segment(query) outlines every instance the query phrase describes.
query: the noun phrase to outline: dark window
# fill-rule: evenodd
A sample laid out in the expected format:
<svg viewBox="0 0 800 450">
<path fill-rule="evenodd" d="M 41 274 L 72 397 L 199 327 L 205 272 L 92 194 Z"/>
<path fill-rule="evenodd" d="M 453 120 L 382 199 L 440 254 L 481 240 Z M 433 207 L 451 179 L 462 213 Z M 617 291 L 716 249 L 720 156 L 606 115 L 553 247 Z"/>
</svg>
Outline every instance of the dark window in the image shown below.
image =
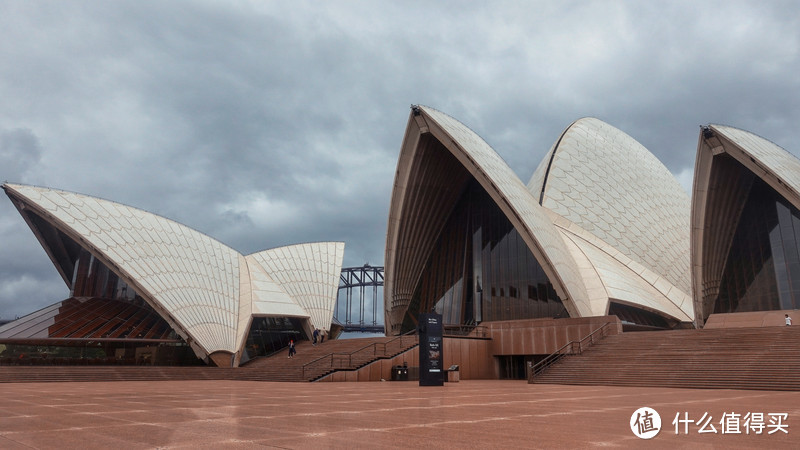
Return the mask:
<svg viewBox="0 0 800 450">
<path fill-rule="evenodd" d="M 670 322 L 664 317 L 655 313 L 627 305 L 611 302 L 609 308 L 609 315 L 614 315 L 618 317 L 624 326 L 628 324 L 637 325 L 648 327 L 665 328 L 670 328 Z"/>
<path fill-rule="evenodd" d="M 307 339 L 302 331 L 302 324 L 300 319 L 284 317 L 259 317 L 253 319 L 249 332 L 245 348 L 246 352 L 243 356 L 242 363 L 257 356 L 266 356 L 281 350 L 287 346 L 290 339 L 296 342 Z"/>
<path fill-rule="evenodd" d="M 516 230 L 479 183 L 473 179 L 465 189 L 442 231 L 424 269 L 407 313 L 404 328 L 415 321 L 410 319 L 422 312 L 435 311 L 442 314 L 445 325 L 490 321 L 548 317 L 569 317 L 562 303 L 540 265 Z M 527 297 L 523 294 L 527 285 Z"/>
<path fill-rule="evenodd" d="M 763 181 L 758 178 L 753 184 L 740 217 L 728 254 L 718 296 L 713 312 L 720 313 L 790 309 L 800 308 L 800 239 L 800 212 Z"/>
</svg>

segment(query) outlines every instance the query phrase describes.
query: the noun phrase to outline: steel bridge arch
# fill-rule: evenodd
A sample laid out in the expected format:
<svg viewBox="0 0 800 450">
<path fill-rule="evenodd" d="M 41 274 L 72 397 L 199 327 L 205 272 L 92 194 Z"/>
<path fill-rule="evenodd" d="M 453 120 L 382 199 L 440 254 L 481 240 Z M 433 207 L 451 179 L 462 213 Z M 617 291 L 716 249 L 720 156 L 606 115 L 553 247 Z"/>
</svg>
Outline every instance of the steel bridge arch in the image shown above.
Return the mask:
<svg viewBox="0 0 800 450">
<path fill-rule="evenodd" d="M 339 291 L 334 318 L 343 323 L 345 331 L 384 331 L 384 325 L 378 322 L 378 318 L 383 316 L 378 314 L 378 308 L 382 303 L 382 297 L 378 297 L 378 288 L 384 286 L 384 267 L 367 265 L 357 267 L 341 268 Z M 365 295 L 367 288 L 371 288 L 372 298 L 372 324 L 365 323 L 366 301 Z M 353 310 L 353 291 L 358 291 L 359 304 L 358 309 L 358 321 L 354 323 Z M 342 290 L 344 290 L 345 304 L 345 317 L 343 322 L 339 320 L 340 302 Z"/>
</svg>

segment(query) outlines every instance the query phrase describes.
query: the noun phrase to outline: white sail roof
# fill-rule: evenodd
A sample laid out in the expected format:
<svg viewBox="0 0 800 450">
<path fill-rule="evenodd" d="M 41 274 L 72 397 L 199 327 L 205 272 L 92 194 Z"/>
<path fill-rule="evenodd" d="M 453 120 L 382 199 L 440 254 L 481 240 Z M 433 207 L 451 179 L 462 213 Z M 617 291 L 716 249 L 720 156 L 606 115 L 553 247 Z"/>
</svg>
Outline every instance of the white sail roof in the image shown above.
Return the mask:
<svg viewBox="0 0 800 450">
<path fill-rule="evenodd" d="M 421 265 L 399 267 L 397 258 L 404 252 L 410 253 L 416 249 L 402 247 L 401 234 L 418 236 L 409 244 L 419 246 L 420 233 L 432 236 L 438 231 L 429 229 L 434 221 L 428 217 L 424 219 L 412 218 L 420 210 L 405 210 L 411 187 L 416 181 L 412 180 L 414 161 L 420 154 L 421 136 L 430 132 L 481 185 L 518 231 L 532 253 L 540 263 L 566 308 L 574 315 L 581 314 L 575 305 L 586 302 L 587 294 L 577 267 L 557 230 L 514 172 L 486 142 L 470 129 L 455 119 L 435 109 L 419 106 L 411 115 L 400 157 L 390 209 L 386 256 L 385 308 L 387 312 L 387 325 L 397 325 L 410 301 L 410 292 L 419 274 L 402 272 L 412 270 L 422 270 Z M 448 184 L 448 173 L 442 173 L 440 182 Z M 442 208 L 452 208 L 452 205 L 438 205 Z M 398 279 L 403 280 L 405 285 L 399 286 Z"/>
<path fill-rule="evenodd" d="M 728 252 L 740 221 L 739 216 L 748 198 L 753 176 L 759 178 L 795 207 L 800 209 L 800 159 L 774 143 L 753 133 L 730 126 L 712 124 L 702 128 L 699 137 L 694 177 L 691 232 L 694 297 L 696 320 L 701 325 L 713 311 L 714 306 L 728 259 Z"/>
<path fill-rule="evenodd" d="M 528 184 L 528 189 L 548 209 L 574 223 L 662 277 L 684 292 L 691 292 L 689 229 L 691 203 L 690 198 L 667 168 L 648 150 L 627 134 L 595 118 L 583 118 L 569 126 L 541 163 Z"/>
<path fill-rule="evenodd" d="M 526 188 L 513 171 L 487 143 L 471 130 L 453 118 L 437 110 L 420 106 L 412 112 L 401 153 L 390 212 L 387 238 L 385 299 L 388 322 L 399 319 L 396 309 L 409 301 L 409 276 L 399 273 L 395 265 L 399 253 L 407 252 L 396 236 L 414 220 L 406 215 L 419 213 L 419 205 L 412 212 L 403 210 L 418 145 L 427 145 L 421 137 L 429 132 L 449 150 L 489 194 L 520 234 L 544 269 L 570 314 L 577 317 L 608 314 L 610 301 L 636 306 L 683 321 L 692 319 L 689 237 L 690 199 L 670 172 L 646 149 L 625 133 L 596 119 L 580 119 L 568 127 L 534 173 Z M 405 283 L 401 290 L 394 283 L 402 275 Z"/>
<path fill-rule="evenodd" d="M 758 165 L 769 174 L 769 177 L 759 174 L 769 183 L 773 177 L 791 190 L 794 195 L 786 195 L 787 199 L 796 204 L 800 194 L 800 160 L 786 150 L 774 143 L 753 133 L 733 127 L 721 125 L 710 125 L 711 128 L 722 134 L 739 147 L 740 150 L 753 159 L 753 163 Z M 780 186 L 773 186 L 781 191 Z"/>
<path fill-rule="evenodd" d="M 252 315 L 287 316 L 313 318 L 315 327 L 328 328 L 333 315 L 344 246 L 341 242 L 305 244 L 274 249 L 245 257 L 235 250 L 204 234 L 169 219 L 132 207 L 85 195 L 41 187 L 5 183 L 4 187 L 11 198 L 32 211 L 85 248 L 134 288 L 195 348 L 200 347 L 205 356 L 219 351 L 233 353 L 240 351 Z"/>
<path fill-rule="evenodd" d="M 542 208 L 509 166 L 486 142 L 470 129 L 452 117 L 432 108 L 419 107 L 433 119 L 464 154 L 461 159 L 466 156 L 463 160 L 479 181 L 517 229 L 543 267 L 561 298 L 565 300 L 569 309 L 574 301 L 583 301 L 586 297 L 586 291 L 577 269 L 557 231 Z M 436 127 L 430 130 L 435 133 Z"/>
<path fill-rule="evenodd" d="M 276 281 L 306 314 L 310 315 L 312 327 L 323 329 L 328 329 L 331 323 L 336 302 L 344 250 L 344 242 L 320 242 L 292 245 L 263 251 L 247 256 L 249 264 L 253 262 L 262 268 L 265 276 Z"/>
</svg>

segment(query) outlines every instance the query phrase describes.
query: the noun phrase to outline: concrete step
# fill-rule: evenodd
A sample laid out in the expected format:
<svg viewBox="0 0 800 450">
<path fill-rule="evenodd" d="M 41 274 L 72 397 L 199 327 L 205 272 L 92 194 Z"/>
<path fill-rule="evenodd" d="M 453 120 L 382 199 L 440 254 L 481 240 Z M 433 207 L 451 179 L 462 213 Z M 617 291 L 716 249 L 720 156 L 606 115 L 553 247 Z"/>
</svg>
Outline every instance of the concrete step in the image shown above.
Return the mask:
<svg viewBox="0 0 800 450">
<path fill-rule="evenodd" d="M 766 328 L 736 328 L 705 330 L 678 330 L 655 332 L 629 332 L 607 337 L 580 354 L 563 358 L 534 379 L 535 383 L 598 385 L 645 386 L 704 388 L 800 390 L 800 327 L 770 327 Z"/>
</svg>

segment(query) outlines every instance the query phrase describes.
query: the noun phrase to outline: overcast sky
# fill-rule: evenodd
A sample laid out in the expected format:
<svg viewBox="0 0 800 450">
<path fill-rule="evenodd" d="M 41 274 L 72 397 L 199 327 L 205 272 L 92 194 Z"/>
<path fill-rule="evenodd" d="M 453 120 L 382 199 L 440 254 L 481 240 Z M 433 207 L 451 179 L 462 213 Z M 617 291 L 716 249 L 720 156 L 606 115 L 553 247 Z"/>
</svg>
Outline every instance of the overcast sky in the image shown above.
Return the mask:
<svg viewBox="0 0 800 450">
<path fill-rule="evenodd" d="M 579 117 L 595 116 L 630 134 L 662 160 L 688 190 L 691 182 L 699 125 L 714 122 L 743 128 L 769 139 L 796 154 L 800 149 L 800 6 L 797 2 L 615 1 L 485 2 L 487 6 L 465 6 L 475 2 L 128 1 L 4 1 L 0 2 L 0 180 L 40 185 L 106 198 L 166 216 L 208 234 L 243 253 L 307 241 L 338 240 L 346 242 L 345 266 L 383 265 L 388 206 L 397 159 L 411 104 L 424 104 L 450 114 L 480 134 L 508 163 L 525 182 L 563 129 Z M 68 289 L 10 200 L 0 198 L 0 318 L 20 316 L 67 297 Z"/>
</svg>

